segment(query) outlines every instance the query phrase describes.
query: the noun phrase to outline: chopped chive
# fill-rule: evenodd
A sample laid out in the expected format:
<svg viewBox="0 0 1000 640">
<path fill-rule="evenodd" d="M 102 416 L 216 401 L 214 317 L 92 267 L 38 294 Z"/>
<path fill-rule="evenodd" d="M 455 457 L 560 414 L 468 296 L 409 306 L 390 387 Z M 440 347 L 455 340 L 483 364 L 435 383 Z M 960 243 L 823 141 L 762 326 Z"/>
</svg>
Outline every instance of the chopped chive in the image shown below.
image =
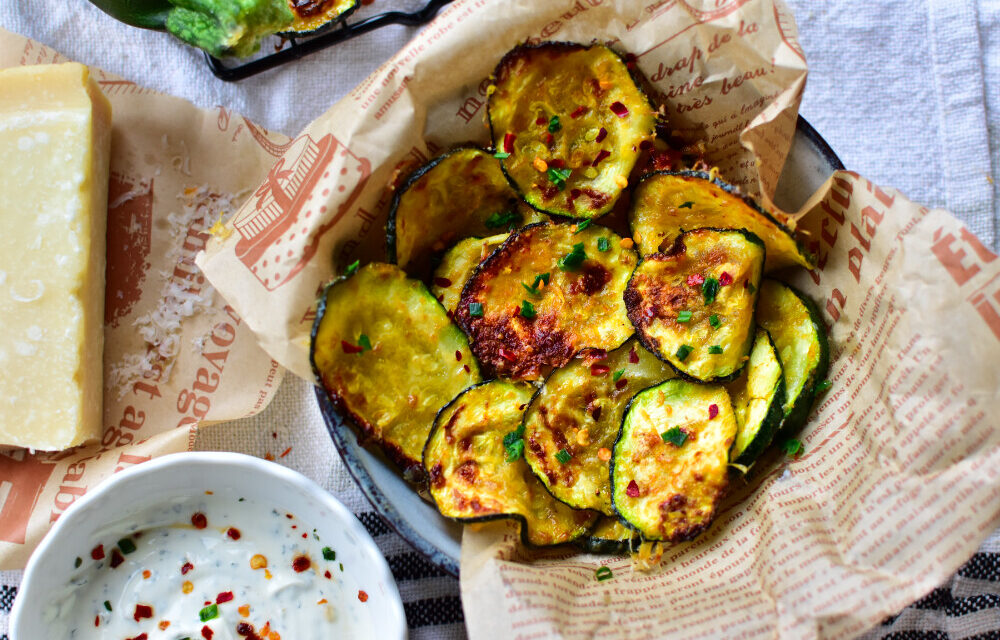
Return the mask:
<svg viewBox="0 0 1000 640">
<path fill-rule="evenodd" d="M 708 348 L 708 353 L 711 354 L 722 354 L 723 352 L 723 348 L 719 345 L 713 345 Z"/>
<path fill-rule="evenodd" d="M 343 563 L 339 563 L 339 569 L 342 573 L 344 570 L 344 568 Z"/>
<path fill-rule="evenodd" d="M 718 328 L 721 323 L 718 315 L 712 314 L 709 319 L 709 324 L 714 328 Z"/>
<path fill-rule="evenodd" d="M 483 307 L 482 303 L 477 302 L 473 302 L 468 305 L 469 313 L 470 317 L 481 317 L 484 315 L 483 311 Z"/>
<path fill-rule="evenodd" d="M 681 447 L 686 441 L 688 437 L 687 433 L 681 430 L 679 427 L 675 426 L 661 433 L 661 437 L 664 442 L 672 444 L 677 447 Z"/>
<path fill-rule="evenodd" d="M 613 577 L 612 571 L 609 567 L 605 566 L 601 566 L 595 571 L 595 575 L 598 581 L 604 581 L 609 579 Z"/>
<path fill-rule="evenodd" d="M 681 345 L 677 350 L 675 354 L 678 359 L 682 362 L 686 359 L 693 349 L 690 345 Z"/>
<path fill-rule="evenodd" d="M 111 601 L 105 600 L 103 604 L 106 610 L 110 612 L 112 611 L 112 606 L 110 602 Z"/>
<path fill-rule="evenodd" d="M 550 281 L 550 272 L 546 272 L 541 274 L 536 275 L 532 285 L 521 283 L 523 288 L 531 294 L 536 296 L 540 294 L 538 287 L 541 282 L 544 282 L 547 286 Z"/>
<path fill-rule="evenodd" d="M 322 549 L 322 553 L 324 560 L 331 561 L 336 560 L 336 552 L 329 547 L 325 547 Z"/>
<path fill-rule="evenodd" d="M 130 554 L 136 550 L 135 544 L 131 538 L 124 538 L 118 541 L 117 545 L 124 555 Z"/>
<path fill-rule="evenodd" d="M 558 116 L 553 116 L 549 121 L 547 129 L 551 133 L 555 133 L 561 129 L 561 125 Z"/>
<path fill-rule="evenodd" d="M 555 454 L 556 460 L 561 464 L 565 465 L 572 459 L 572 455 L 564 448 Z"/>
<path fill-rule="evenodd" d="M 752 295 L 756 292 L 756 288 L 752 283 L 748 282 L 747 285 L 748 292 Z"/>
<path fill-rule="evenodd" d="M 493 157 L 497 159 L 505 159 L 509 157 L 510 153 L 499 151 L 495 153 L 494 152 Z"/>
<path fill-rule="evenodd" d="M 592 222 L 590 219 L 587 219 L 577 223 L 576 228 L 574 232 L 574 235 L 584 230 L 590 226 Z"/>
<path fill-rule="evenodd" d="M 690 321 L 692 317 L 692 312 L 688 310 L 683 310 L 678 313 L 677 318 L 677 322 L 682 323 L 686 323 Z"/>
<path fill-rule="evenodd" d="M 613 377 L 613 382 L 617 382 L 623 375 L 625 370 L 621 369 L 614 372 Z"/>
<path fill-rule="evenodd" d="M 74 562 L 74 568 L 78 568 L 81 566 L 82 562 L 82 558 L 78 557 L 77 557 Z"/>
<path fill-rule="evenodd" d="M 521 316 L 527 319 L 533 319 L 536 315 L 536 311 L 532 303 L 527 300 L 522 300 L 522 303 L 520 311 Z"/>
<path fill-rule="evenodd" d="M 693 201 L 687 201 L 678 206 L 678 208 L 692 208 L 693 204 L 694 204 Z"/>
<path fill-rule="evenodd" d="M 558 261 L 558 266 L 564 270 L 572 270 L 580 266 L 586 258 L 586 256 L 583 243 L 578 243 L 573 245 L 572 251 L 562 257 Z"/>
<path fill-rule="evenodd" d="M 516 430 L 507 433 L 504 438 L 503 443 L 506 453 L 506 462 L 514 462 L 522 456 L 524 448 L 523 433 L 523 425 Z"/>
<path fill-rule="evenodd" d="M 360 334 L 358 341 L 359 346 L 366 350 L 372 350 L 372 345 L 369 338 L 366 334 Z"/>
<path fill-rule="evenodd" d="M 520 222 L 521 217 L 516 211 L 510 210 L 497 212 L 490 215 L 486 220 L 484 224 L 488 229 L 511 228 Z"/>
<path fill-rule="evenodd" d="M 816 385 L 816 392 L 821 393 L 826 391 L 831 388 L 832 384 L 831 380 L 824 380 Z"/>
<path fill-rule="evenodd" d="M 796 439 L 788 439 L 782 446 L 782 447 L 787 456 L 798 457 L 804 450 L 802 443 Z"/>
<path fill-rule="evenodd" d="M 349 276 L 354 274 L 358 270 L 359 266 L 359 260 L 355 260 L 354 262 L 349 265 L 345 271 L 344 275 Z"/>
<path fill-rule="evenodd" d="M 199 611 L 199 615 L 200 621 L 205 622 L 213 619 L 218 617 L 218 604 L 213 604 L 203 608 Z"/>
<path fill-rule="evenodd" d="M 563 190 L 565 187 L 565 182 L 571 174 L 571 169 L 567 169 L 549 168 L 547 171 L 547 176 L 550 182 L 556 185 L 559 190 Z"/>
<path fill-rule="evenodd" d="M 521 285 L 530 295 L 536 296 L 541 295 L 537 288 L 528 285 L 522 282 Z"/>
<path fill-rule="evenodd" d="M 610 247 L 609 240 L 605 237 L 600 237 L 597 241 L 597 247 L 599 251 L 604 252 L 608 251 Z"/>
<path fill-rule="evenodd" d="M 707 277 L 704 282 L 701 289 L 705 305 L 710 304 L 715 301 L 720 285 L 719 281 L 713 277 Z"/>
</svg>

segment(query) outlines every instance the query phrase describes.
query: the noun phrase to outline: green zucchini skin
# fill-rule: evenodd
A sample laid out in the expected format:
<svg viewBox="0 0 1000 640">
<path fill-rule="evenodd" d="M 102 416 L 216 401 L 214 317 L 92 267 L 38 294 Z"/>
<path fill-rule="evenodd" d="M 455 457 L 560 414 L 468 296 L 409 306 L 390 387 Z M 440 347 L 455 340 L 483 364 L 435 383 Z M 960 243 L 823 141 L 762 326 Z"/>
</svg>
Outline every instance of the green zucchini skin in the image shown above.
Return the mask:
<svg viewBox="0 0 1000 640">
<path fill-rule="evenodd" d="M 478 522 L 499 519 L 514 519 L 520 523 L 522 541 L 526 546 L 540 547 L 570 542 L 588 533 L 600 514 L 590 511 L 576 510 L 555 500 L 533 474 L 522 456 L 508 461 L 504 441 L 508 434 L 518 430 L 524 410 L 535 390 L 531 383 L 506 380 L 491 380 L 469 387 L 439 410 L 421 456 L 431 496 L 442 515 L 463 522 Z"/>
<path fill-rule="evenodd" d="M 764 243 L 754 234 L 746 230 L 703 228 L 681 233 L 667 252 L 646 256 L 635 269 L 625 290 L 624 298 L 629 317 L 642 344 L 670 366 L 684 379 L 704 383 L 723 383 L 736 379 L 743 368 L 753 342 L 754 315 L 766 254 Z M 702 286 L 711 277 L 720 283 L 715 300 L 706 304 Z M 679 319 L 683 310 L 692 313 L 689 321 L 682 323 Z M 713 354 L 708 351 L 711 346 L 722 346 L 723 354 Z M 713 314 L 721 320 L 719 326 L 711 326 Z M 691 348 L 683 358 L 679 352 L 685 345 Z M 692 284 L 690 278 L 701 277 L 703 282 Z M 721 285 L 727 274 L 731 280 L 729 284 Z"/>
<path fill-rule="evenodd" d="M 112 17 L 128 25 L 153 30 L 166 31 L 167 15 L 175 6 L 167 0 L 89 0 L 97 7 Z"/>
<path fill-rule="evenodd" d="M 737 420 L 738 430 L 730 455 L 732 464 L 749 469 L 771 443 L 779 428 L 784 417 L 785 385 L 781 362 L 776 347 L 765 329 L 758 327 L 744 375 L 727 385 Z"/>
<path fill-rule="evenodd" d="M 761 290 L 761 301 L 758 305 L 758 321 L 769 333 L 781 358 L 786 385 L 786 396 L 783 419 L 778 434 L 779 438 L 790 438 L 797 434 L 806 421 L 814 403 L 817 393 L 817 385 L 826 379 L 829 367 L 829 344 L 826 328 L 818 308 L 808 296 L 791 286 L 773 279 L 764 279 Z M 792 322 L 798 323 L 800 331 L 792 331 Z"/>
<path fill-rule="evenodd" d="M 503 170 L 511 184 L 528 205 L 547 214 L 572 218 L 597 218 L 611 211 L 625 187 L 615 177 L 626 180 L 637 162 L 639 146 L 653 139 L 657 122 L 656 109 L 636 79 L 635 67 L 613 50 L 601 44 L 585 45 L 567 42 L 543 42 L 517 46 L 505 55 L 494 70 L 495 89 L 487 99 L 487 120 L 495 149 L 512 155 L 500 160 Z M 542 95 L 522 95 L 513 84 L 527 71 L 534 74 L 533 64 L 543 66 L 561 58 L 563 62 L 545 76 L 546 82 L 529 82 L 525 85 L 532 90 L 550 91 Z M 560 170 L 571 170 L 562 188 L 533 164 L 536 157 Z M 587 104 L 566 103 L 570 95 L 579 102 L 581 93 L 573 94 L 554 88 L 570 86 L 583 88 L 585 84 Z M 553 131 L 537 118 L 549 120 L 558 116 L 560 126 Z M 614 73 L 614 80 L 598 80 L 596 68 Z M 573 75 L 572 62 L 585 72 Z M 515 136 L 509 149 L 505 142 L 509 135 Z M 533 112 L 517 110 L 527 104 Z M 587 61 L 586 56 L 593 55 L 600 59 Z M 534 105 L 544 105 L 544 115 Z M 588 168 L 594 169 L 593 176 L 586 176 Z M 588 109 L 582 114 L 576 114 L 579 108 Z M 530 149 L 523 144 L 530 137 Z M 608 118 L 607 113 L 624 115 Z M 627 120 L 631 128 L 621 126 Z"/>
<path fill-rule="evenodd" d="M 679 171 L 656 171 L 645 174 L 636 186 L 629 214 L 630 229 L 643 255 L 665 250 L 683 230 L 702 227 L 746 229 L 761 238 L 767 248 L 766 272 L 794 265 L 810 269 L 816 265 L 816 257 L 804 245 L 800 236 L 736 187 L 706 172 L 683 170 Z"/>
<path fill-rule="evenodd" d="M 437 410 L 466 387 L 480 381 L 480 373 L 464 335 L 421 282 L 407 278 L 396 266 L 371 262 L 350 275 L 340 276 L 327 285 L 318 303 L 317 314 L 311 332 L 310 361 L 317 379 L 335 405 L 352 420 L 362 434 L 377 443 L 387 457 L 408 473 L 420 469 L 422 448 Z M 422 363 L 421 376 L 411 376 L 406 373 L 414 358 Z M 361 333 L 367 336 L 372 348 L 358 351 Z"/>
<path fill-rule="evenodd" d="M 728 394 L 723 386 L 695 384 L 681 379 L 673 379 L 647 389 L 634 396 L 627 406 L 611 460 L 611 477 L 613 506 L 621 519 L 639 532 L 644 540 L 678 542 L 694 539 L 710 525 L 728 488 L 728 453 L 735 438 L 737 425 Z M 680 445 L 668 441 L 668 435 L 676 429 L 684 431 L 686 438 Z"/>
<path fill-rule="evenodd" d="M 634 552 L 642 542 L 642 538 L 636 531 L 616 517 L 601 517 L 591 531 L 573 543 L 584 551 L 593 554 L 612 555 L 624 555 Z"/>
</svg>

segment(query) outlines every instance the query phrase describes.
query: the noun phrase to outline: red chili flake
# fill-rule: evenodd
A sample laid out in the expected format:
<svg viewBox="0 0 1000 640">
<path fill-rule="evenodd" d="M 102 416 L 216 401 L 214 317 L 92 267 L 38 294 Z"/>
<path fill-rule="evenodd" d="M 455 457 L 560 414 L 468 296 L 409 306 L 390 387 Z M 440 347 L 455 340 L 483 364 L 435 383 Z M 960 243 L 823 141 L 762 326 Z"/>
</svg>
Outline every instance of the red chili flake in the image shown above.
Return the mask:
<svg viewBox="0 0 1000 640">
<path fill-rule="evenodd" d="M 294 518 L 293 514 L 287 513 L 286 514 L 286 518 L 291 520 L 292 519 Z"/>
<path fill-rule="evenodd" d="M 626 387 L 628 383 L 628 380 L 624 378 L 620 378 L 615 384 L 616 390 L 620 390 Z"/>
<path fill-rule="evenodd" d="M 546 145 L 550 147 L 553 145 L 554 141 L 554 135 L 551 133 L 547 133 L 546 136 Z"/>
<path fill-rule="evenodd" d="M 207 526 L 207 519 L 205 515 L 201 512 L 197 512 L 192 515 L 191 520 L 192 525 L 197 529 L 205 529 Z"/>
<path fill-rule="evenodd" d="M 597 376 L 606 375 L 610 371 L 610 367 L 608 365 L 599 363 L 591 364 L 591 376 Z"/>
<path fill-rule="evenodd" d="M 216 600 L 216 604 L 222 604 L 233 600 L 234 596 L 233 592 L 229 591 L 227 592 L 222 592 L 218 594 Z"/>
<path fill-rule="evenodd" d="M 105 554 L 103 544 L 99 544 L 91 550 L 90 554 L 93 560 L 100 560 L 104 558 Z"/>
<path fill-rule="evenodd" d="M 732 284 L 733 280 L 732 276 L 728 272 L 724 272 L 720 275 L 719 282 L 720 286 L 726 286 Z"/>
<path fill-rule="evenodd" d="M 505 348 L 501 346 L 499 349 L 499 355 L 506 360 L 512 362 L 516 361 L 516 356 Z"/>
<path fill-rule="evenodd" d="M 254 627 L 250 624 L 245 622 L 241 622 L 236 625 L 236 631 L 238 635 L 245 636 L 249 636 L 255 632 Z"/>
<path fill-rule="evenodd" d="M 503 148 L 504 152 L 508 153 L 512 153 L 514 149 L 514 143 L 516 139 L 516 135 L 511 133 L 506 133 L 503 140 Z"/>
<path fill-rule="evenodd" d="M 717 404 L 713 404 L 709 406 L 708 414 L 709 412 L 709 420 L 713 419 L 717 416 L 719 412 L 719 408 Z"/>
<path fill-rule="evenodd" d="M 548 123 L 548 119 L 543 116 L 540 116 L 536 119 L 535 124 L 540 126 L 545 125 Z"/>
<path fill-rule="evenodd" d="M 607 132 L 605 128 L 601 127 L 596 138 L 595 137 L 595 142 L 599 143 L 604 140 L 607 135 Z"/>
<path fill-rule="evenodd" d="M 332 576 L 330 571 L 328 570 L 324 572 L 324 577 L 328 579 L 331 579 Z"/>
<path fill-rule="evenodd" d="M 111 568 L 116 568 L 121 565 L 124 561 L 124 557 L 119 550 L 116 548 L 112 550 L 111 558 L 109 564 Z"/>
<path fill-rule="evenodd" d="M 652 141 L 648 140 L 644 140 L 640 143 L 639 148 L 641 150 L 647 150 L 652 149 L 653 145 Z"/>
<path fill-rule="evenodd" d="M 95 627 L 99 627 L 100 623 L 100 616 L 98 615 L 95 616 L 94 625 Z"/>
<path fill-rule="evenodd" d="M 295 572 L 301 573 L 307 570 L 311 567 L 311 560 L 306 556 L 296 556 L 293 561 L 292 566 Z"/>
<path fill-rule="evenodd" d="M 363 352 L 364 348 L 359 345 L 354 345 L 342 339 L 341 344 L 343 352 L 347 354 L 355 354 Z"/>
<path fill-rule="evenodd" d="M 629 362 L 632 364 L 639 364 L 639 357 L 635 347 L 632 347 L 629 354 Z"/>
<path fill-rule="evenodd" d="M 610 109 L 617 117 L 623 118 L 629 115 L 629 111 L 627 107 L 622 103 L 620 101 L 616 101 L 610 105 Z"/>
<path fill-rule="evenodd" d="M 136 622 L 146 618 L 152 618 L 153 614 L 153 609 L 151 606 L 142 604 L 136 604 L 135 609 L 133 617 Z"/>
<path fill-rule="evenodd" d="M 462 359 L 462 354 L 460 350 L 456 350 L 455 353 L 456 361 L 461 361 Z"/>
<path fill-rule="evenodd" d="M 194 568 L 193 564 L 189 562 L 186 562 L 182 565 L 181 570 L 181 575 L 185 575 Z"/>
<path fill-rule="evenodd" d="M 578 198 L 582 193 L 580 189 L 575 188 L 570 190 L 570 201 L 572 201 Z"/>
<path fill-rule="evenodd" d="M 750 283 L 749 282 L 749 278 L 743 281 L 743 288 L 746 289 L 747 289 Z"/>
<path fill-rule="evenodd" d="M 432 282 L 437 286 L 441 288 L 446 288 L 450 287 L 453 283 L 450 279 L 442 277 L 435 277 Z"/>
<path fill-rule="evenodd" d="M 272 438 L 275 439 L 277 438 L 277 434 L 276 432 L 272 432 Z"/>
<path fill-rule="evenodd" d="M 233 540 L 239 540 L 241 536 L 241 532 L 237 528 L 231 527 L 226 530 L 227 536 Z"/>
<path fill-rule="evenodd" d="M 365 602 L 367 601 L 369 596 L 368 595 L 365 591 L 361 590 L 359 590 L 358 594 L 358 598 L 360 602 Z"/>
<path fill-rule="evenodd" d="M 283 458 L 287 456 L 290 452 L 292 448 L 290 445 L 287 449 L 283 451 L 279 456 L 279 458 Z"/>
<path fill-rule="evenodd" d="M 202 637 L 206 640 L 210 640 L 215 635 L 211 628 L 206 625 L 202 627 L 201 632 Z"/>
<path fill-rule="evenodd" d="M 601 149 L 593 161 L 591 166 L 595 167 L 603 160 L 611 155 L 610 152 L 604 149 Z"/>
<path fill-rule="evenodd" d="M 464 370 L 468 373 L 472 373 L 470 368 L 467 364 L 463 366 Z"/>
<path fill-rule="evenodd" d="M 627 68 L 631 69 L 635 67 L 637 56 L 632 53 L 628 53 L 623 56 L 623 60 L 625 63 Z"/>
<path fill-rule="evenodd" d="M 639 497 L 640 492 L 637 483 L 632 479 L 626 487 L 626 495 L 629 497 L 635 498 Z"/>
<path fill-rule="evenodd" d="M 693 274 L 688 276 L 687 281 L 687 286 L 699 286 L 703 284 L 705 280 L 704 276 L 700 274 Z"/>
<path fill-rule="evenodd" d="M 579 105 L 572 113 L 571 111 L 570 118 L 575 119 L 583 115 L 589 111 L 589 108 L 583 105 Z"/>
<path fill-rule="evenodd" d="M 300 536 L 304 539 L 307 539 L 308 537 L 307 533 L 304 533 Z"/>
<path fill-rule="evenodd" d="M 126 639 L 129 640 L 148 640 L 148 634 L 144 632 L 132 638 Z"/>
</svg>

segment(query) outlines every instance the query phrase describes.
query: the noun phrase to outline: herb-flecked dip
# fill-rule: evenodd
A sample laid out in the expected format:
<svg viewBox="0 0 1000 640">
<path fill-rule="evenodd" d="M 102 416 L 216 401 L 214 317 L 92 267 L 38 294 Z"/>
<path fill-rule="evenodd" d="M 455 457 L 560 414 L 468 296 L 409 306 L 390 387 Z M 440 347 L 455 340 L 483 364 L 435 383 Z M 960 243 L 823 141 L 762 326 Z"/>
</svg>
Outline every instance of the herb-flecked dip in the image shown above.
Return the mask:
<svg viewBox="0 0 1000 640">
<path fill-rule="evenodd" d="M 207 492 L 202 496 L 180 498 L 104 528 L 93 541 L 88 556 L 78 558 L 65 591 L 54 594 L 45 613 L 54 638 L 78 640 L 224 640 L 292 640 L 298 638 L 372 638 L 368 620 L 360 620 L 355 608 L 347 606 L 349 597 L 366 603 L 368 594 L 317 531 L 296 515 L 229 494 Z"/>
</svg>

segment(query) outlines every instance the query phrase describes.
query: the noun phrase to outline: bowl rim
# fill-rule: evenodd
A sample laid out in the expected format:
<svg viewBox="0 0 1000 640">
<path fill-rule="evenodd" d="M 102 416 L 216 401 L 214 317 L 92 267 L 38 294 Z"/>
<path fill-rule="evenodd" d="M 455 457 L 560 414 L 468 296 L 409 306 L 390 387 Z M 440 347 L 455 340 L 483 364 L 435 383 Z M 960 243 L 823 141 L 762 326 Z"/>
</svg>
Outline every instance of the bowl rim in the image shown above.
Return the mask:
<svg viewBox="0 0 1000 640">
<path fill-rule="evenodd" d="M 406 638 L 408 626 L 399 590 L 385 557 L 367 530 L 354 514 L 331 493 L 303 474 L 282 465 L 245 454 L 232 452 L 180 452 L 161 456 L 114 474 L 104 480 L 73 503 L 54 524 L 30 556 L 11 611 L 9 628 L 12 640 L 21 638 L 21 617 L 26 606 L 25 602 L 33 589 L 33 579 L 38 565 L 49 550 L 57 544 L 63 535 L 71 534 L 78 513 L 111 496 L 119 485 L 142 475 L 156 474 L 166 468 L 187 466 L 236 467 L 281 480 L 324 504 L 346 529 L 371 551 L 374 564 L 365 570 L 387 586 L 387 606 L 400 625 L 398 638 Z M 246 495 L 253 496 L 253 490 L 248 490 Z"/>
</svg>

